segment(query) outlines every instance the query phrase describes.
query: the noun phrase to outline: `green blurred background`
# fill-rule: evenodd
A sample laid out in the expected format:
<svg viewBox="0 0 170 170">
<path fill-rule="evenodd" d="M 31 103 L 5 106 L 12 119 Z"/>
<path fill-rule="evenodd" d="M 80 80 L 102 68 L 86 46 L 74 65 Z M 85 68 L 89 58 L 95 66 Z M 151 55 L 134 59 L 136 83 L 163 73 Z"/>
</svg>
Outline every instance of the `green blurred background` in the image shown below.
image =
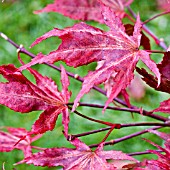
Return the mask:
<svg viewBox="0 0 170 170">
<path fill-rule="evenodd" d="M 53 28 L 53 27 L 62 28 L 70 26 L 79 21 L 74 21 L 57 13 L 44 13 L 37 15 L 33 14 L 33 11 L 40 9 L 48 3 L 52 3 L 52 0 L 46 0 L 42 1 L 38 0 L 34 1 L 26 0 L 6 0 L 4 3 L 0 2 L 0 32 L 4 33 L 18 44 L 23 44 L 26 49 L 35 54 L 39 52 L 46 54 L 57 48 L 57 47 L 61 41 L 55 37 L 47 40 L 31 49 L 28 48 L 35 39 Z M 81 107 L 77 109 L 84 114 L 97 119 L 101 119 L 105 121 L 110 121 L 116 123 L 145 122 L 147 121 L 154 122 L 155 120 L 144 117 L 134 114 L 134 118 L 132 118 L 131 114 L 126 112 L 110 111 L 109 110 L 102 114 L 101 109 L 94 109 L 85 107 Z M 41 112 L 38 111 L 25 114 L 16 113 L 1 105 L 0 108 L 0 126 L 23 127 L 29 130 L 34 122 L 37 120 Z M 145 134 L 112 146 L 106 146 L 105 149 L 121 150 L 126 153 L 142 151 L 149 149 L 155 149 L 155 148 L 140 138 L 148 138 L 158 144 L 163 145 L 163 142 L 159 138 L 152 134 Z M 61 117 L 60 115 L 57 121 L 55 129 L 51 132 L 45 133 L 42 138 L 32 144 L 44 148 L 71 146 L 64 138 L 62 133 L 63 127 L 61 123 Z M 157 92 L 145 85 L 146 89 L 146 93 L 144 97 L 139 100 L 131 99 L 132 104 L 142 107 L 147 110 L 151 110 L 159 106 L 160 102 L 168 98 L 168 94 Z M 46 167 L 35 167 L 32 165 L 21 165 L 13 166 L 13 164 L 23 159 L 23 152 L 16 150 L 9 153 L 0 153 L 0 169 L 2 165 L 5 161 L 5 169 L 9 170 L 14 168 L 18 170 L 43 169 L 50 169 Z M 146 25 L 160 38 L 164 38 L 165 42 L 169 45 L 170 33 L 169 35 L 170 25 L 170 17 L 168 15 L 155 19 Z M 156 1 L 154 0 L 146 1 L 148 0 L 134 0 L 134 2 L 131 6 L 134 11 L 140 13 L 141 19 L 143 21 L 160 12 L 157 7 Z M 71 134 L 75 134 L 106 127 L 103 125 L 88 121 L 71 113 L 70 132 Z M 0 38 L 0 65 L 12 63 L 19 67 L 20 63 L 17 59 L 16 49 L 2 38 Z M 34 68 L 44 75 L 46 75 L 56 81 L 57 85 L 61 88 L 60 79 L 60 73 L 44 65 L 37 65 L 32 67 Z M 120 130 L 114 130 L 107 140 L 115 139 L 144 129 L 147 127 L 136 127 L 134 128 L 124 128 Z M 82 102 L 105 104 L 106 98 L 93 90 L 92 90 L 90 94 L 83 96 Z M 103 138 L 105 136 L 106 132 L 96 134 L 80 138 L 88 144 L 99 143 Z M 94 63 L 88 65 L 88 66 L 74 69 L 64 65 L 68 71 L 72 71 L 73 73 L 77 73 L 82 76 L 86 75 L 89 69 L 94 71 L 96 64 Z M 73 94 L 70 102 L 72 102 L 77 94 L 81 87 L 82 84 L 70 78 L 71 83 L 70 88 Z M 135 158 L 141 160 L 145 158 L 156 158 L 152 155 L 143 155 L 141 156 L 135 156 Z M 107 27 L 94 22 L 87 22 L 104 30 Z M 161 61 L 162 56 L 157 54 L 151 56 L 157 62 Z M 152 45 L 152 49 L 160 50 L 161 48 L 155 45 L 153 41 L 151 41 Z M 27 62 L 31 60 L 27 55 L 22 55 L 23 60 Z M 32 77 L 25 70 L 24 73 L 31 81 L 35 82 Z M 62 62 L 56 63 L 59 67 Z M 165 116 L 169 116 L 161 113 L 157 113 Z M 163 131 L 169 131 L 165 127 Z M 5 80 L 1 77 L 0 77 L 1 81 Z M 49 168 L 51 169 L 57 169 L 56 168 Z"/>
</svg>

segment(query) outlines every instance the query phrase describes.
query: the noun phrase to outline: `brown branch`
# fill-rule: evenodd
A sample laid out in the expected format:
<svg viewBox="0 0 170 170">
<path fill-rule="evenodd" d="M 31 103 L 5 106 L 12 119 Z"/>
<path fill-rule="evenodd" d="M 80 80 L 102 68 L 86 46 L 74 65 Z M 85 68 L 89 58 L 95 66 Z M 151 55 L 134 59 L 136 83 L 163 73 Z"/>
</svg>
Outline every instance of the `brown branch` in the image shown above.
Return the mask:
<svg viewBox="0 0 170 170">
<path fill-rule="evenodd" d="M 107 109 L 121 111 L 131 112 L 141 114 L 144 116 L 149 116 L 147 117 L 153 118 L 157 120 L 159 120 L 165 122 L 168 120 L 168 119 L 162 116 L 157 115 L 146 111 L 138 108 L 136 107 L 128 108 L 124 108 L 114 107 L 108 106 Z M 81 103 L 80 101 L 79 106 L 91 107 L 98 108 L 104 108 L 104 105 L 95 104 Z M 68 103 L 68 105 L 73 105 L 73 103 Z"/>
<path fill-rule="evenodd" d="M 142 123 L 135 123 L 123 124 L 119 124 L 119 128 L 118 126 L 119 129 L 127 127 L 142 126 L 157 126 L 166 127 L 170 127 L 170 123 L 162 123 L 148 122 L 144 123 L 146 122 Z M 96 130 L 94 130 L 78 134 L 72 135 L 73 138 L 78 137 L 86 136 L 89 135 L 101 132 L 106 131 L 111 129 L 111 127 L 105 127 L 107 128 L 103 128 Z M 114 128 L 117 129 L 117 127 Z"/>
<path fill-rule="evenodd" d="M 151 152 L 147 150 L 148 151 L 139 152 L 129 153 L 126 155 L 132 156 L 136 156 L 146 154 L 154 154 L 152 153 Z M 160 152 L 164 152 L 160 150 L 155 150 L 153 151 Z"/>
<path fill-rule="evenodd" d="M 170 10 L 163 12 L 152 17 L 144 21 L 143 24 L 145 24 L 159 17 L 170 13 Z"/>
<path fill-rule="evenodd" d="M 115 128 L 121 126 L 118 124 L 107 122 L 100 120 L 94 119 L 90 117 L 84 115 L 75 110 L 74 113 L 78 115 L 79 116 L 91 121 L 102 124 L 107 125 L 112 127 L 115 126 Z M 71 107 L 67 107 L 71 110 L 73 109 Z"/>
<path fill-rule="evenodd" d="M 124 137 L 113 140 L 106 142 L 104 142 L 104 145 L 113 145 L 118 143 L 132 138 L 143 134 L 148 133 L 149 130 L 154 130 L 162 128 L 163 127 L 160 126 L 156 127 L 143 130 L 139 132 L 138 132 L 125 136 Z M 90 148 L 97 147 L 98 147 L 99 144 L 93 144 L 89 146 Z"/>
</svg>

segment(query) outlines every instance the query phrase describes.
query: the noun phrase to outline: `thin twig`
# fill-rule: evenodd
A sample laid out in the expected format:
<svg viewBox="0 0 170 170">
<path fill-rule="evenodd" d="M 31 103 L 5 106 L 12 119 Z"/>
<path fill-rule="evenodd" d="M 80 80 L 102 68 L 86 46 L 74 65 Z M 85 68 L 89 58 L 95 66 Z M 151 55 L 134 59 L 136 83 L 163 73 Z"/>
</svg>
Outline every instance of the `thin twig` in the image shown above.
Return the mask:
<svg viewBox="0 0 170 170">
<path fill-rule="evenodd" d="M 120 125 L 119 129 L 127 127 L 142 126 L 157 126 L 166 127 L 170 127 L 170 124 L 168 123 L 162 123 L 148 122 L 144 123 L 146 122 L 142 123 L 134 123 L 124 124 L 120 124 Z M 101 132 L 106 131 L 111 129 L 111 127 L 105 127 L 107 128 L 103 128 L 96 130 L 94 130 L 78 134 L 72 135 L 72 137 L 80 137 L 89 135 Z M 114 128 L 117 129 L 117 127 Z"/>
<path fill-rule="evenodd" d="M 149 130 L 154 130 L 162 128 L 161 126 L 157 126 L 159 127 L 155 127 L 143 130 L 139 132 L 138 132 L 125 136 L 124 137 L 113 140 L 106 142 L 105 141 L 103 145 L 113 145 L 126 140 L 130 139 L 134 137 L 139 136 L 141 135 L 149 132 Z M 88 146 L 91 148 L 96 147 L 98 147 L 99 144 L 93 144 Z"/>
<path fill-rule="evenodd" d="M 149 116 L 147 117 L 153 118 L 157 120 L 159 120 L 165 122 L 168 120 L 168 119 L 162 116 L 157 115 L 146 111 L 135 107 L 129 108 L 124 108 L 114 107 L 108 106 L 107 109 L 121 111 L 131 112 L 141 114 L 144 116 Z M 95 104 L 81 103 L 80 101 L 79 106 L 93 107 L 96 108 L 104 108 L 104 105 Z M 68 105 L 73 105 L 73 103 L 68 103 Z"/>
<path fill-rule="evenodd" d="M 109 131 L 103 139 L 102 142 L 99 143 L 101 143 L 105 142 L 108 137 L 115 128 L 115 126 L 110 127 L 110 130 Z"/>
<path fill-rule="evenodd" d="M 130 112 L 134 112 L 138 113 L 141 112 L 141 109 L 136 108 L 138 109 L 130 108 L 125 108 L 115 107 L 109 106 L 106 108 L 110 110 L 125 111 Z M 79 102 L 78 106 L 90 107 L 97 108 L 104 108 L 104 105 L 96 104 L 85 103 Z M 70 102 L 72 103 L 68 103 L 67 105 L 71 105 L 71 106 L 75 103 Z"/>
<path fill-rule="evenodd" d="M 170 13 L 170 10 L 163 12 L 152 17 L 144 21 L 143 24 L 145 24 L 159 17 Z"/>
<path fill-rule="evenodd" d="M 119 124 L 107 122 L 100 120 L 94 119 L 90 117 L 84 115 L 75 110 L 74 113 L 78 115 L 79 115 L 79 116 L 94 122 L 102 124 L 107 125 L 112 127 L 115 126 L 115 128 L 119 126 Z M 71 110 L 73 109 L 71 107 L 67 107 Z"/>
<path fill-rule="evenodd" d="M 157 53 L 164 54 L 165 52 L 166 51 L 154 50 L 144 50 L 150 53 Z"/>
<path fill-rule="evenodd" d="M 136 156 L 146 154 L 154 154 L 152 153 L 151 152 L 147 150 L 148 151 L 139 152 L 129 153 L 126 155 L 132 156 Z M 155 150 L 153 151 L 160 152 L 164 152 L 160 150 Z"/>
</svg>

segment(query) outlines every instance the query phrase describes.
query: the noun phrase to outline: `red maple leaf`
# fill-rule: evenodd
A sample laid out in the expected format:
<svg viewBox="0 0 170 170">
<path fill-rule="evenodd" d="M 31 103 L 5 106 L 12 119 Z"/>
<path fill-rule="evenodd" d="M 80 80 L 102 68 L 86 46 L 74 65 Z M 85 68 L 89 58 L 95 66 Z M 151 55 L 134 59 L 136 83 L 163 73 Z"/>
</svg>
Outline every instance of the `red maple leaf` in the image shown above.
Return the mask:
<svg viewBox="0 0 170 170">
<path fill-rule="evenodd" d="M 157 155 L 158 157 L 158 159 L 156 160 L 147 160 L 145 161 L 146 167 L 151 167 L 149 166 L 156 167 L 153 169 L 161 168 L 159 169 L 166 170 L 170 170 L 170 142 L 169 144 L 170 138 L 170 134 L 162 133 L 164 132 L 159 132 L 154 130 L 150 130 L 150 132 L 155 134 L 159 136 L 160 137 L 165 140 L 165 148 L 162 147 L 149 140 L 145 139 L 146 141 L 150 143 L 154 146 L 155 146 L 160 150 L 166 154 L 163 154 L 157 151 L 153 150 L 149 150 L 149 152 L 150 152 Z"/>
<path fill-rule="evenodd" d="M 122 18 L 126 15 L 125 14 L 124 8 L 130 5 L 133 1 L 134 0 L 113 0 L 115 1 L 109 0 L 98 0 L 104 4 L 102 5 L 104 5 L 110 8 L 112 11 L 113 12 L 117 15 L 115 16 L 120 16 L 118 17 Z"/>
<path fill-rule="evenodd" d="M 93 151 L 85 144 L 78 139 L 76 138 L 70 142 L 76 147 L 75 149 L 65 148 L 56 148 L 46 149 L 45 151 L 33 154 L 32 156 L 24 159 L 23 161 L 19 162 L 20 163 L 35 164 L 33 165 L 40 166 L 46 166 L 50 167 L 55 166 L 60 166 L 64 167 L 64 170 L 112 170 L 121 169 L 117 163 L 114 164 L 114 161 L 129 161 L 124 163 L 127 164 L 134 162 L 133 163 L 138 161 L 133 158 L 120 151 L 103 151 L 103 144 L 100 144 L 97 149 Z M 109 159 L 111 163 L 106 162 L 108 161 Z"/>
<path fill-rule="evenodd" d="M 137 62 L 140 59 L 147 65 L 158 78 L 158 86 L 160 83 L 160 74 L 158 69 L 155 63 L 149 58 L 149 53 L 143 50 L 139 50 L 141 36 L 140 31 L 142 26 L 138 15 L 133 34 L 134 35 L 130 36 L 125 33 L 125 28 L 121 21 L 121 19 L 114 14 L 108 7 L 103 6 L 103 14 L 105 23 L 110 27 L 110 31 L 106 32 L 88 25 L 84 23 L 80 23 L 73 26 L 73 27 L 60 30 L 56 28 L 36 40 L 32 45 L 33 46 L 48 38 L 52 36 L 57 36 L 62 39 L 62 43 L 56 51 L 53 51 L 46 56 L 41 53 L 29 63 L 21 67 L 20 70 L 22 70 L 35 64 L 38 63 L 48 62 L 53 63 L 60 60 L 64 61 L 67 65 L 76 67 L 90 63 L 95 61 L 99 61 L 103 60 L 104 62 L 103 66 L 98 69 L 94 71 L 89 72 L 87 76 L 84 77 L 84 81 L 81 90 L 77 96 L 74 103 L 73 110 L 76 108 L 77 104 L 82 96 L 86 93 L 88 93 L 93 86 L 100 84 L 110 79 L 114 75 L 113 79 L 114 83 L 104 109 L 108 106 L 108 105 L 118 94 L 121 90 L 126 88 L 130 83 L 134 76 L 134 70 Z"/>
<path fill-rule="evenodd" d="M 170 93 L 170 52 L 165 52 L 164 54 L 163 61 L 162 59 L 161 63 L 157 64 L 157 66 L 161 75 L 161 82 L 159 87 L 157 86 L 158 80 L 153 75 L 149 74 L 146 70 L 142 68 L 142 69 L 137 68 L 138 73 L 142 75 L 143 77 L 142 79 L 150 86 L 156 89 L 157 90 L 165 92 Z"/>
<path fill-rule="evenodd" d="M 100 3 L 96 0 L 76 0 L 70 0 L 72 1 L 66 0 L 55 0 L 53 4 L 49 4 L 44 8 L 40 10 L 35 11 L 34 13 L 36 14 L 44 12 L 57 12 L 62 14 L 73 19 L 86 21 L 87 20 L 93 20 L 97 21 L 102 22 L 102 16 L 100 10 Z"/>
<path fill-rule="evenodd" d="M 105 5 L 109 7 L 110 7 L 111 10 L 116 13 L 116 15 L 122 18 L 125 16 L 124 8 L 129 5 L 134 1 L 132 0 L 116 0 L 112 1 L 108 0 L 71 0 L 73 1 L 65 0 L 55 0 L 53 4 L 49 4 L 44 8 L 40 10 L 35 11 L 36 14 L 44 12 L 57 12 L 69 17 L 73 19 L 86 21 L 88 20 L 92 20 L 97 21 L 103 23 L 102 15 L 100 6 L 101 6 L 100 2 Z"/>
<path fill-rule="evenodd" d="M 32 137 L 29 134 L 28 136 L 28 131 L 23 128 L 16 128 L 6 127 L 4 128 L 8 130 L 8 132 L 0 131 L 0 152 L 9 152 L 13 150 L 14 149 L 18 149 L 23 151 L 24 153 L 24 157 L 28 157 L 32 155 L 32 152 L 31 147 L 32 149 L 31 143 L 40 138 L 43 135 L 39 135 Z"/>
<path fill-rule="evenodd" d="M 0 73 L 10 82 L 4 83 L 0 83 L 0 103 L 7 106 L 13 110 L 18 112 L 25 113 L 32 111 L 41 110 L 45 111 L 40 115 L 39 119 L 35 122 L 30 133 L 36 134 L 45 132 L 49 130 L 53 130 L 56 121 L 59 114 L 62 113 L 63 117 L 63 122 L 65 132 L 67 133 L 68 129 L 69 118 L 69 114 L 68 109 L 66 105 L 70 97 L 70 92 L 68 91 L 69 81 L 66 73 L 63 67 L 61 65 L 61 80 L 63 88 L 61 92 L 59 92 L 57 86 L 53 80 L 47 77 L 43 76 L 34 70 L 29 68 L 30 73 L 35 77 L 36 81 L 36 86 L 32 83 L 23 75 L 18 70 L 14 65 L 5 65 L 0 67 Z"/>
<path fill-rule="evenodd" d="M 166 100 L 162 102 L 161 102 L 160 106 L 152 111 L 150 112 L 161 112 L 170 113 L 170 99 Z"/>
</svg>

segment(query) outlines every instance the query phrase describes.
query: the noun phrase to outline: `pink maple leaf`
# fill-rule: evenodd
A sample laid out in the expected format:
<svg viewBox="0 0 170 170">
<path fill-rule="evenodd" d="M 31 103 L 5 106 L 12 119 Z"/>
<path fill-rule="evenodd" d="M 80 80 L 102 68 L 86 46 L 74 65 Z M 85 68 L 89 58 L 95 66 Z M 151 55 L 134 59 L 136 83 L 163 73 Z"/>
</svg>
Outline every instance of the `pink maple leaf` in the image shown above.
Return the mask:
<svg viewBox="0 0 170 170">
<path fill-rule="evenodd" d="M 163 60 L 158 64 L 157 65 L 158 68 L 161 75 L 161 82 L 159 87 L 157 86 L 158 82 L 158 80 L 153 75 L 149 74 L 146 70 L 142 68 L 142 69 L 137 68 L 138 73 L 142 75 L 143 77 L 142 79 L 150 86 L 156 89 L 156 90 L 165 92 L 170 93 L 170 52 L 165 52 L 163 58 Z"/>
<path fill-rule="evenodd" d="M 20 163 L 33 164 L 37 166 L 46 166 L 50 167 L 55 166 L 60 166 L 64 167 L 64 170 L 88 170 L 92 169 L 103 170 L 112 170 L 121 169 L 121 168 L 116 162 L 114 165 L 114 161 L 129 161 L 124 164 L 134 163 L 138 161 L 135 159 L 125 154 L 120 151 L 103 151 L 103 144 L 100 144 L 96 150 L 92 151 L 87 145 L 82 142 L 77 138 L 76 138 L 70 142 L 76 147 L 75 149 L 65 148 L 56 148 L 46 149 L 45 151 L 33 154 L 32 156 L 24 159 L 23 161 L 19 162 Z M 111 163 L 106 162 L 110 159 Z"/>
<path fill-rule="evenodd" d="M 170 143 L 169 145 L 170 138 L 170 134 L 162 133 L 164 132 L 159 132 L 155 130 L 150 130 L 150 132 L 155 134 L 159 136 L 160 137 L 165 140 L 165 148 L 162 147 L 149 140 L 145 139 L 148 142 L 152 144 L 152 145 L 156 147 L 160 150 L 166 154 L 163 154 L 157 151 L 153 150 L 148 150 L 152 153 L 157 155 L 158 157 L 158 159 L 156 160 L 148 160 L 145 162 L 146 166 L 147 167 L 151 166 L 156 167 L 153 169 L 160 169 L 158 168 L 165 170 L 163 169 L 168 170 L 170 169 Z"/>
<path fill-rule="evenodd" d="M 53 130 L 56 121 L 59 114 L 62 113 L 63 117 L 62 124 L 63 122 L 65 132 L 67 133 L 68 129 L 69 118 L 69 114 L 68 109 L 66 105 L 70 97 L 70 92 L 68 91 L 69 81 L 66 73 L 64 67 L 61 66 L 61 80 L 63 88 L 60 93 L 57 86 L 53 80 L 47 77 L 43 76 L 39 73 L 33 69 L 29 68 L 30 73 L 35 77 L 36 81 L 36 85 L 32 83 L 23 75 L 18 70 L 14 65 L 5 65 L 0 67 L 0 73 L 10 82 L 4 83 L 0 83 L 0 103 L 7 106 L 13 110 L 18 112 L 25 113 L 32 111 L 41 110 L 45 110 L 40 116 L 38 120 L 33 124 L 30 134 L 34 134 L 43 133 L 49 130 Z"/>
<path fill-rule="evenodd" d="M 97 21 L 101 23 L 103 23 L 102 15 L 100 6 L 101 6 L 100 2 L 105 5 L 111 8 L 112 11 L 116 13 L 116 15 L 122 18 L 125 16 L 124 8 L 129 5 L 134 1 L 132 0 L 116 0 L 112 1 L 108 0 L 71 0 L 73 1 L 65 0 L 55 0 L 53 4 L 49 4 L 44 8 L 40 10 L 35 11 L 35 15 L 36 14 L 44 12 L 57 12 L 69 17 L 73 19 L 86 21 L 88 20 L 92 20 Z"/>
<path fill-rule="evenodd" d="M 29 134 L 28 136 L 28 131 L 23 128 L 16 128 L 6 127 L 4 128 L 8 130 L 8 132 L 2 131 L 0 131 L 0 152 L 9 152 L 13 150 L 14 149 L 18 149 L 23 151 L 24 153 L 24 157 L 28 157 L 32 155 L 32 148 L 31 143 L 40 138 L 43 135 L 39 135 L 32 137 Z"/>
<path fill-rule="evenodd" d="M 73 26 L 73 27 L 62 30 L 56 28 L 37 39 L 32 45 L 33 46 L 48 38 L 53 36 L 57 36 L 62 39 L 62 43 L 56 51 L 52 51 L 46 57 L 41 53 L 29 63 L 21 67 L 20 70 L 24 69 L 38 63 L 48 62 L 53 63 L 60 60 L 64 61 L 67 65 L 77 67 L 83 65 L 87 65 L 88 63 L 95 62 L 104 61 L 104 64 L 98 69 L 94 71 L 89 72 L 87 76 L 84 77 L 84 81 L 81 90 L 77 96 L 74 102 L 73 111 L 74 111 L 80 99 L 84 94 L 88 93 L 93 86 L 100 84 L 109 80 L 114 74 L 113 81 L 114 83 L 111 90 L 105 105 L 105 109 L 114 98 L 118 95 L 120 91 L 126 88 L 130 83 L 134 76 L 134 70 L 137 62 L 140 59 L 145 63 L 150 70 L 155 74 L 158 79 L 158 86 L 160 83 L 160 74 L 158 69 L 155 63 L 150 58 L 149 53 L 143 50 L 139 50 L 141 35 L 140 31 L 142 26 L 138 15 L 134 30 L 132 37 L 126 34 L 124 25 L 122 24 L 121 19 L 114 14 L 108 7 L 103 6 L 103 14 L 105 23 L 110 27 L 110 31 L 106 32 L 88 25 L 84 23 L 80 23 Z"/>
<path fill-rule="evenodd" d="M 160 106 L 152 111 L 150 112 L 161 112 L 170 113 L 170 99 L 166 100 L 162 102 L 161 102 Z"/>
</svg>

